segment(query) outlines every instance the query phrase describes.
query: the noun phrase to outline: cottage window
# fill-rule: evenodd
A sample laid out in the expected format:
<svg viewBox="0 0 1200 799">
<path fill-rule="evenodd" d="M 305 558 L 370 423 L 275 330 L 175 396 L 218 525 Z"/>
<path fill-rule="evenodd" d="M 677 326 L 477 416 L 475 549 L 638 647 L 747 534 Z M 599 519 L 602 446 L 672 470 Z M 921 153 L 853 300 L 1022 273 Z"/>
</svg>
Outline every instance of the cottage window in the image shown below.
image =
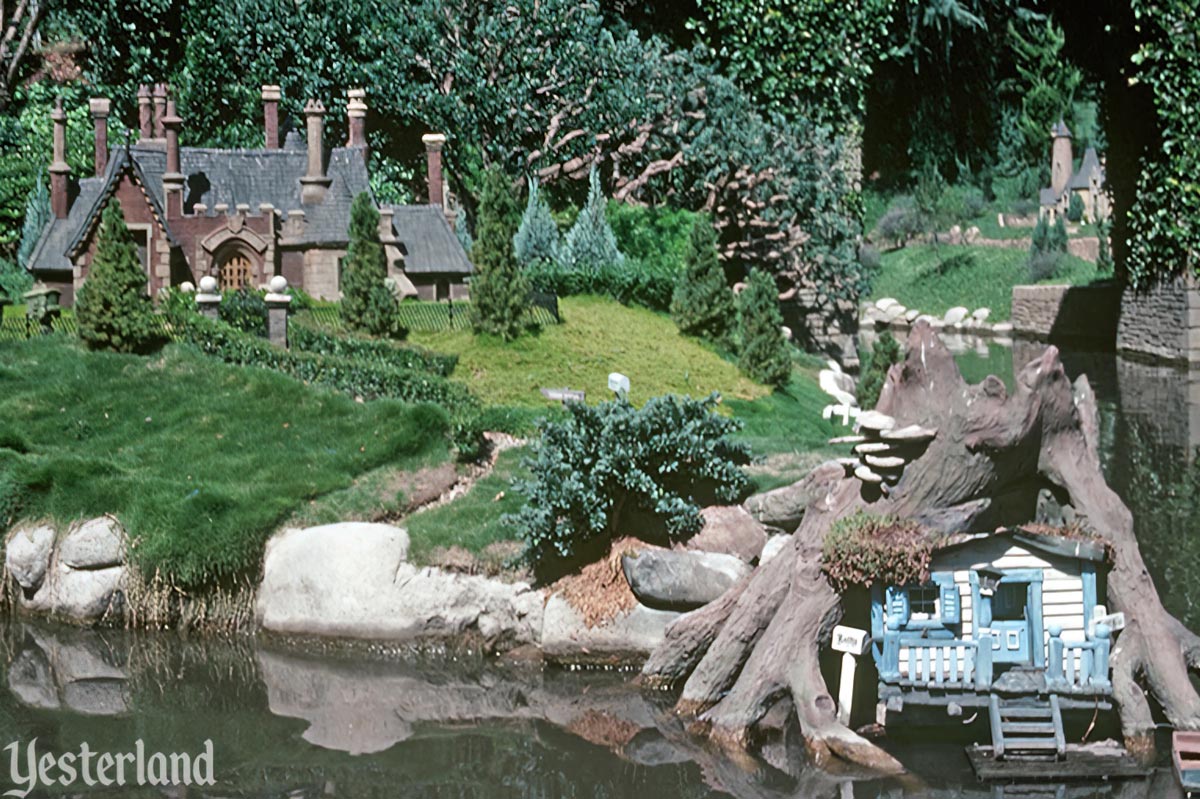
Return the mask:
<svg viewBox="0 0 1200 799">
<path fill-rule="evenodd" d="M 925 620 L 937 618 L 939 614 L 939 587 L 934 584 L 908 588 L 911 618 L 917 620 Z"/>
</svg>

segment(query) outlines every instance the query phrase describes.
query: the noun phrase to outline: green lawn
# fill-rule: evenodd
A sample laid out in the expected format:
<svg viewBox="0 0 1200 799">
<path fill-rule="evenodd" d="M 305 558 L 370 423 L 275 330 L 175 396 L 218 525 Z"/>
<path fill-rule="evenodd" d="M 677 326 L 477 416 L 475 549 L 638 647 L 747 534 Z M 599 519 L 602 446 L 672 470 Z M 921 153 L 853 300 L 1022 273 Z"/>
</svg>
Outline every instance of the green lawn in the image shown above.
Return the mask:
<svg viewBox="0 0 1200 799">
<path fill-rule="evenodd" d="M 546 326 L 539 332 L 507 343 L 495 338 L 475 336 L 468 331 L 412 332 L 410 341 L 443 353 L 457 354 L 460 359 L 453 378 L 464 382 L 486 404 L 552 406 L 539 392 L 540 387 L 585 390 L 589 402 L 612 398 L 606 384 L 609 372 L 621 372 L 631 379 L 630 399 L 639 404 L 652 396 L 670 393 L 701 397 L 718 390 L 725 398 L 753 399 L 768 394 L 768 390 L 741 375 L 737 367 L 701 343 L 680 334 L 668 316 L 645 309 L 627 307 L 604 297 L 567 297 L 559 300 L 563 324 Z"/>
<path fill-rule="evenodd" d="M 386 464 L 412 468 L 447 460 L 447 416 L 440 408 L 381 400 L 361 405 L 343 394 L 308 387 L 293 379 L 260 369 L 226 366 L 176 344 L 151 358 L 89 352 L 69 338 L 54 336 L 0 346 L 0 494 L 6 477 L 25 489 L 24 516 L 67 520 L 109 512 L 117 514 L 134 537 L 136 558 L 150 570 L 158 566 L 187 586 L 208 583 L 258 568 L 264 542 L 277 525 L 310 500 L 350 486 L 356 476 Z"/>
<path fill-rule="evenodd" d="M 992 247 L 912 245 L 883 255 L 881 268 L 872 285 L 871 300 L 891 296 L 906 306 L 939 317 L 950 308 L 961 305 L 972 309 L 986 307 L 991 310 L 991 322 L 1010 319 L 1012 286 L 1031 282 L 1026 264 L 1028 256 L 1027 250 Z M 1100 277 L 1094 264 L 1066 254 L 1058 277 L 1042 282 L 1075 285 L 1088 283 Z M 975 259 L 974 266 L 940 271 L 942 261 L 960 253 L 970 253 Z"/>
<path fill-rule="evenodd" d="M 436 548 L 462 547 L 473 553 L 479 554 L 490 544 L 515 538 L 514 531 L 501 523 L 501 518 L 504 514 L 517 512 L 523 501 L 521 496 L 512 490 L 511 482 L 515 479 L 528 477 L 528 470 L 521 466 L 521 460 L 528 453 L 525 447 L 504 450 L 499 456 L 493 471 L 481 479 L 463 495 L 452 502 L 415 513 L 403 522 L 410 535 L 410 559 L 417 563 L 426 563 Z"/>
</svg>

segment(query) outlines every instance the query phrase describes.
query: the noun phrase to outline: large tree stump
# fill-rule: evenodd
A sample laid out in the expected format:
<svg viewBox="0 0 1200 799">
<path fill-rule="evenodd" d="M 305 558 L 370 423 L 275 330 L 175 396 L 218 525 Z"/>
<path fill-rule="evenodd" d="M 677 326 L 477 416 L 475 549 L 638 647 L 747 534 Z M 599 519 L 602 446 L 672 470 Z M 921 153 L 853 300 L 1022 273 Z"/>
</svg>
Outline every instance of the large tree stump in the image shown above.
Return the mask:
<svg viewBox="0 0 1200 799">
<path fill-rule="evenodd" d="M 906 466 L 902 477 L 888 494 L 851 476 L 837 482 L 807 510 L 790 546 L 709 605 L 677 620 L 643 670 L 643 681 L 660 688 L 684 684 L 676 712 L 696 716 L 697 726 L 728 748 L 752 745 L 755 727 L 778 700 L 791 697 L 807 744 L 819 762 L 836 757 L 888 773 L 903 769 L 892 757 L 836 721 L 836 705 L 818 668 L 818 653 L 841 614 L 841 601 L 821 568 L 822 543 L 834 520 L 860 509 L 872 514 L 920 520 L 931 536 L 954 532 L 985 532 L 1034 520 L 1038 493 L 1047 488 L 1074 509 L 1082 526 L 1109 546 L 1114 561 L 1108 577 L 1108 607 L 1126 613 L 1126 625 L 1112 654 L 1114 693 L 1127 746 L 1136 753 L 1152 755 L 1153 724 L 1147 689 L 1170 721 L 1179 728 L 1200 729 L 1200 700 L 1189 679 L 1189 669 L 1200 667 L 1200 639 L 1165 611 L 1138 549 L 1130 512 L 1103 480 L 1097 452 L 1097 414 L 1094 397 L 1085 376 L 1072 385 L 1053 346 L 1022 369 L 1010 396 L 1001 380 L 991 376 L 978 385 L 966 385 L 952 357 L 931 327 L 921 322 L 911 331 L 906 359 L 891 369 L 876 409 L 895 418 L 898 426 L 917 424 L 939 430 L 925 452 Z"/>
</svg>

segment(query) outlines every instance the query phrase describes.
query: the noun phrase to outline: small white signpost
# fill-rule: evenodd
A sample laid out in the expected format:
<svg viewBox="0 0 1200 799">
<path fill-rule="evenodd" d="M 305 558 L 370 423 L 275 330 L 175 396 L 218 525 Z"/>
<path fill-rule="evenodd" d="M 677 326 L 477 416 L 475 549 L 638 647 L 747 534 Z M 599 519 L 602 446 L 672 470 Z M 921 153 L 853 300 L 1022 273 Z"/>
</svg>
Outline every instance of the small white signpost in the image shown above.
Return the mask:
<svg viewBox="0 0 1200 799">
<path fill-rule="evenodd" d="M 852 707 L 856 667 L 856 657 L 866 651 L 869 639 L 867 631 L 839 625 L 834 628 L 832 636 L 832 649 L 843 653 L 839 691 L 839 699 L 838 720 L 843 724 L 849 724 Z"/>
<path fill-rule="evenodd" d="M 608 375 L 608 389 L 618 395 L 628 395 L 630 388 L 630 381 L 628 377 L 620 373 L 613 372 Z"/>
<path fill-rule="evenodd" d="M 1089 638 L 1094 637 L 1096 626 L 1100 624 L 1106 625 L 1110 631 L 1114 633 L 1123 629 L 1127 626 L 1124 612 L 1108 613 L 1105 605 L 1096 605 L 1093 615 L 1088 625 L 1088 634 Z"/>
</svg>

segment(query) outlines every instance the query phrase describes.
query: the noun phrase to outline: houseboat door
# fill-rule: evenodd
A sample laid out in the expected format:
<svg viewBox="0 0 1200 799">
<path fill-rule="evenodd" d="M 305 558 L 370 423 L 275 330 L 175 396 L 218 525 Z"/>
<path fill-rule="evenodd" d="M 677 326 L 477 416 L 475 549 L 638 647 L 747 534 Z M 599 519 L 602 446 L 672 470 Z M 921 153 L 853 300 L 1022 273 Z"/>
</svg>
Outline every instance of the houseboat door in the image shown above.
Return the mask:
<svg viewBox="0 0 1200 799">
<path fill-rule="evenodd" d="M 1000 582 L 991 598 L 992 616 L 990 626 L 993 638 L 993 662 L 1009 664 L 1032 664 L 1032 615 L 1030 611 L 1030 583 L 1005 580 Z"/>
</svg>

